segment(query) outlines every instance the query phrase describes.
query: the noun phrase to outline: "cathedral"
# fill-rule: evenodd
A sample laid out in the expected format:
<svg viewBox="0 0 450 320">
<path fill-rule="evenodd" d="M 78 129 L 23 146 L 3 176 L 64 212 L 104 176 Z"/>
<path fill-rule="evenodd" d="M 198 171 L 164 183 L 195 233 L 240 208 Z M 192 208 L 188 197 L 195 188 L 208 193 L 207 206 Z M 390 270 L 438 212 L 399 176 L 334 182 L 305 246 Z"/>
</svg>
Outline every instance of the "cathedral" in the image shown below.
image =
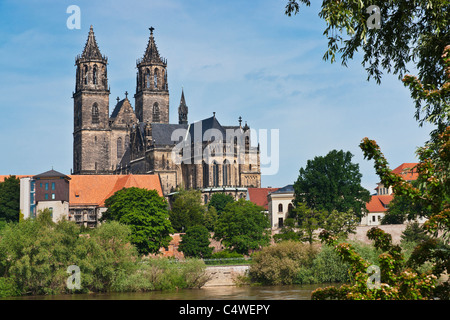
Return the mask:
<svg viewBox="0 0 450 320">
<path fill-rule="evenodd" d="M 101 54 L 91 25 L 83 53 L 76 57 L 76 81 L 74 94 L 73 175 L 151 174 L 158 175 L 164 195 L 169 196 L 179 187 L 190 189 L 201 189 L 205 204 L 214 192 L 222 192 L 233 195 L 236 199 L 247 197 L 247 188 L 254 187 L 259 188 L 261 184 L 260 159 L 259 145 L 253 146 L 251 142 L 250 128 L 239 116 L 238 125 L 226 126 L 220 124 L 215 115 L 206 119 L 192 123 L 188 123 L 188 108 L 183 90 L 178 109 L 178 123 L 174 124 L 169 123 L 169 94 L 167 70 L 167 60 L 160 56 L 153 34 L 154 28 L 150 28 L 150 37 L 143 57 L 137 60 L 136 90 L 134 96 L 134 110 L 127 92 L 121 101 L 118 97 L 111 115 L 109 108 L 109 98 L 110 92 L 107 72 L 108 58 Z"/>
</svg>

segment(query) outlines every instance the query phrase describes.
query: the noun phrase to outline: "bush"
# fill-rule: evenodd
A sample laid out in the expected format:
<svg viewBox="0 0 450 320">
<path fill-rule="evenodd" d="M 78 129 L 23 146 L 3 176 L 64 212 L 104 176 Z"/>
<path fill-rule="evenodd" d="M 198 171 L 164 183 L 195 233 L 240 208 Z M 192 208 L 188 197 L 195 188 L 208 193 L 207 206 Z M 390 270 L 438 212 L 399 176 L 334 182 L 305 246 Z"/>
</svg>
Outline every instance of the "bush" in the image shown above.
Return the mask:
<svg viewBox="0 0 450 320">
<path fill-rule="evenodd" d="M 12 296 L 19 296 L 21 291 L 17 288 L 16 283 L 14 278 L 10 278 L 0 277 L 0 298 Z"/>
<path fill-rule="evenodd" d="M 328 283 L 347 282 L 349 279 L 348 266 L 337 254 L 331 246 L 322 246 L 319 252 L 314 259 L 310 267 L 302 267 L 296 279 L 296 283 L 301 284 L 324 283 Z"/>
<path fill-rule="evenodd" d="M 307 268 L 311 267 L 314 258 L 318 252 L 318 246 L 292 241 L 284 241 L 265 248 L 253 255 L 253 261 L 249 270 L 249 275 L 251 280 L 266 285 L 278 285 L 291 284 L 295 283 L 302 268 Z"/>
<path fill-rule="evenodd" d="M 128 276 L 121 279 L 113 284 L 114 291 L 130 291 L 141 292 L 155 290 L 168 290 L 190 288 L 200 288 L 210 279 L 205 271 L 206 267 L 202 260 L 196 259 L 187 259 L 182 261 L 178 261 L 166 258 L 150 258 L 142 261 L 133 273 Z"/>
</svg>

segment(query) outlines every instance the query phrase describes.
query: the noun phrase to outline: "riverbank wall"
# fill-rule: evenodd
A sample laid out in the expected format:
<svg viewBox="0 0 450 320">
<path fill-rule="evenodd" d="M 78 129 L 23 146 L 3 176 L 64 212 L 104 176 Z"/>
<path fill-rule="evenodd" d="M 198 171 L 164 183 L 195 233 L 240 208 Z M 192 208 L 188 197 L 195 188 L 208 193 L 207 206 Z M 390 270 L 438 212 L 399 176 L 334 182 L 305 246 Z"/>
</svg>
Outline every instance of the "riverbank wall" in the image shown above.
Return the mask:
<svg viewBox="0 0 450 320">
<path fill-rule="evenodd" d="M 249 267 L 248 265 L 241 265 L 237 266 L 209 266 L 206 268 L 206 272 L 210 278 L 210 280 L 203 287 L 224 286 L 234 286 L 237 278 L 240 276 L 244 276 L 248 271 Z"/>
</svg>

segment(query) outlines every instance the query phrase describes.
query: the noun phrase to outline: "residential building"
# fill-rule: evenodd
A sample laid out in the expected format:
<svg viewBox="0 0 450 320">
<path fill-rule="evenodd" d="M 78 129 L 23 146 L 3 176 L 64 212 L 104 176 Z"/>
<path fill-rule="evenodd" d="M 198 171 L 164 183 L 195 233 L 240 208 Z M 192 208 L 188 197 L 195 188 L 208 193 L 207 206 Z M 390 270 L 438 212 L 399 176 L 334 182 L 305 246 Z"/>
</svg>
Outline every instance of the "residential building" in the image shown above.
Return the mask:
<svg viewBox="0 0 450 320">
<path fill-rule="evenodd" d="M 388 210 L 390 202 L 394 199 L 394 195 L 392 187 L 386 188 L 382 183 L 378 183 L 376 189 L 375 187 L 376 192 L 371 198 L 371 200 L 366 204 L 367 214 L 362 217 L 361 221 L 361 225 L 367 225 L 372 226 L 380 225 L 383 218 Z M 418 176 L 417 170 L 415 168 L 418 163 L 404 163 L 392 170 L 392 172 L 396 174 L 401 176 L 404 180 L 410 182 L 416 180 Z M 427 219 L 421 218 L 417 220 L 422 223 Z"/>
<path fill-rule="evenodd" d="M 284 221 L 288 218 L 290 213 L 293 208 L 294 194 L 294 189 L 292 184 L 281 188 L 268 194 L 268 209 L 269 215 L 271 222 L 272 229 L 282 228 L 284 225 Z"/>
</svg>

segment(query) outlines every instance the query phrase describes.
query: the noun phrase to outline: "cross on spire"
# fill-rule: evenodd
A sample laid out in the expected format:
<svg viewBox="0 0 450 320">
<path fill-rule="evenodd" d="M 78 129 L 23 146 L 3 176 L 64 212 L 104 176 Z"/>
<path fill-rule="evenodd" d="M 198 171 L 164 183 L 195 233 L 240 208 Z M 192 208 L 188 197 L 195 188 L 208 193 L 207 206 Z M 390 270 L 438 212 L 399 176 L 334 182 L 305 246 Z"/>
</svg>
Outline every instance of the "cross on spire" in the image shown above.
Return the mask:
<svg viewBox="0 0 450 320">
<path fill-rule="evenodd" d="M 153 30 L 154 30 L 156 29 L 151 26 L 149 29 L 151 33 L 152 36 L 153 34 Z"/>
<path fill-rule="evenodd" d="M 127 100 L 128 93 L 126 90 L 125 93 L 125 94 Z"/>
</svg>

